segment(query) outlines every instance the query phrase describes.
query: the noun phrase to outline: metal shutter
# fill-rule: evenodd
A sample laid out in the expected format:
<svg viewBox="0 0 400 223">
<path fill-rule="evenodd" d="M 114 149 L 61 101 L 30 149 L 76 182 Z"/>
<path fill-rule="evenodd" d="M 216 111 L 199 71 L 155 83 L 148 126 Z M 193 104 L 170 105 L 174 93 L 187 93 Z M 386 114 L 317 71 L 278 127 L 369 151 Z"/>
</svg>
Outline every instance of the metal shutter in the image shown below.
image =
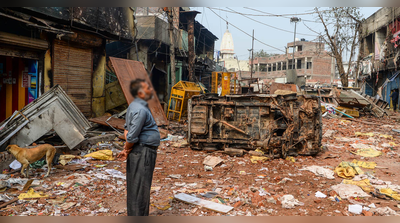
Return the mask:
<svg viewBox="0 0 400 223">
<path fill-rule="evenodd" d="M 92 49 L 85 49 L 72 46 L 65 41 L 55 40 L 53 46 L 53 69 L 54 85 L 59 84 L 86 117 L 91 116 L 91 106 L 92 84 Z"/>
</svg>

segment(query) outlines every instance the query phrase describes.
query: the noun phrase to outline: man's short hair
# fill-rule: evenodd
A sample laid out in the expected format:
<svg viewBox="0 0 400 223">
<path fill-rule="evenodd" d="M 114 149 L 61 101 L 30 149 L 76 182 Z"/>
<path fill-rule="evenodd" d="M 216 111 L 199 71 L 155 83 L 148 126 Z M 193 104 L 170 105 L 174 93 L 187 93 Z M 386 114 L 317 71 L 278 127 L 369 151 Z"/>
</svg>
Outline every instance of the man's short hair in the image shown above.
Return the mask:
<svg viewBox="0 0 400 223">
<path fill-rule="evenodd" d="M 145 83 L 145 80 L 141 79 L 135 79 L 137 80 L 132 80 L 130 84 L 130 92 L 133 97 L 136 97 L 137 96 L 139 91 L 142 87 L 142 83 Z"/>
</svg>

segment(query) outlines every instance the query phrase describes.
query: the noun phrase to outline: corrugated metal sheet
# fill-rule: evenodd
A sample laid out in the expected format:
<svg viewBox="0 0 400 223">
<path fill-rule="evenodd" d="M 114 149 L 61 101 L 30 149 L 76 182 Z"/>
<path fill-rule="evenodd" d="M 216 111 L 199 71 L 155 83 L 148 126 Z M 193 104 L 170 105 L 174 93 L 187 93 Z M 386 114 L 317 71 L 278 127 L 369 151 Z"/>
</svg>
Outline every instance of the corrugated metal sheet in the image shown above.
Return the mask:
<svg viewBox="0 0 400 223">
<path fill-rule="evenodd" d="M 54 49 L 53 54 L 53 69 L 54 85 L 58 84 L 66 91 L 68 95 L 86 117 L 91 116 L 91 106 L 92 84 L 92 49 L 83 49 L 71 46 L 66 42 L 59 40 L 55 40 L 53 45 Z"/>
<path fill-rule="evenodd" d="M 140 78 L 145 80 L 153 87 L 146 70 L 145 69 L 143 63 L 136 61 L 111 57 L 110 58 L 111 62 L 117 76 L 120 84 L 125 96 L 127 102 L 130 104 L 134 99 L 131 94 L 129 90 L 129 85 L 132 80 Z M 148 101 L 149 107 L 154 118 L 158 126 L 163 125 L 168 125 L 168 121 L 162 108 L 156 93 L 154 90 L 154 98 Z"/>
<path fill-rule="evenodd" d="M 72 149 L 85 139 L 86 130 L 90 128 L 91 126 L 89 122 L 78 109 L 76 106 L 59 85 L 57 85 L 30 103 L 0 124 L 0 147 L 7 143 L 10 139 L 10 144 L 16 144 L 21 147 L 26 147 L 41 137 L 48 132 L 53 129 L 69 148 Z"/>
</svg>

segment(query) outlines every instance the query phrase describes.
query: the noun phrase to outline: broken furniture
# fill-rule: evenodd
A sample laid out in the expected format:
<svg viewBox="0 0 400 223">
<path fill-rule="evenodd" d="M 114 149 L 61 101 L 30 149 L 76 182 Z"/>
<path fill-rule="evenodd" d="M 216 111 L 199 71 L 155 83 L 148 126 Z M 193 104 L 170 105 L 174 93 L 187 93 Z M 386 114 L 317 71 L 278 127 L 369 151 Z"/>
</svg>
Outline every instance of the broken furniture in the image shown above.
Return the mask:
<svg viewBox="0 0 400 223">
<path fill-rule="evenodd" d="M 86 130 L 90 128 L 91 125 L 82 113 L 59 85 L 56 85 L 48 91 L 19 111 L 14 112 L 14 114 L 0 124 L 0 146 L 5 146 L 8 141 L 11 144 L 16 144 L 21 147 L 26 147 L 53 129 L 57 134 L 70 149 L 72 149 L 85 139 Z"/>
<path fill-rule="evenodd" d="M 197 84 L 193 82 L 184 81 L 180 81 L 172 87 L 170 97 L 168 108 L 167 118 L 170 119 L 180 121 L 182 116 L 183 117 L 187 115 L 187 105 L 188 99 L 189 99 L 194 95 L 198 95 L 202 92 L 204 92 L 204 90 Z"/>
<path fill-rule="evenodd" d="M 211 147 L 218 149 L 231 148 L 253 150 L 260 148 L 272 158 L 277 157 L 285 157 L 289 155 L 314 155 L 321 151 L 322 128 L 321 117 L 321 106 L 320 102 L 316 96 L 300 95 L 293 93 L 282 95 L 265 95 L 261 94 L 253 95 L 230 95 L 223 97 L 204 95 L 193 96 L 188 105 L 189 122 L 188 133 L 188 141 L 192 149 L 205 150 Z"/>
</svg>

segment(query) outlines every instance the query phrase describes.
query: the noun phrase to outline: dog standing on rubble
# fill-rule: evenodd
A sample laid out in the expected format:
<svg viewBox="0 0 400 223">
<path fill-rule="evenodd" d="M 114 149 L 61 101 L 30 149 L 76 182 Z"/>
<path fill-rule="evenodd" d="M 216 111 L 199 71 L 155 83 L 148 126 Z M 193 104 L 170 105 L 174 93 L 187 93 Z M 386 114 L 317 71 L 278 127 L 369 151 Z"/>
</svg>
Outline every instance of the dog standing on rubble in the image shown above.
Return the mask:
<svg viewBox="0 0 400 223">
<path fill-rule="evenodd" d="M 22 164 L 21 173 L 24 177 L 28 177 L 29 173 L 29 164 L 31 164 L 39 160 L 45 156 L 46 154 L 46 161 L 48 169 L 47 173 L 44 177 L 48 176 L 52 167 L 52 162 L 54 157 L 56 153 L 56 150 L 52 145 L 48 144 L 43 144 L 31 149 L 30 149 L 18 147 L 17 145 L 11 145 L 7 146 L 6 151 L 10 153 Z M 27 170 L 26 173 L 25 175 L 24 170 Z"/>
</svg>

